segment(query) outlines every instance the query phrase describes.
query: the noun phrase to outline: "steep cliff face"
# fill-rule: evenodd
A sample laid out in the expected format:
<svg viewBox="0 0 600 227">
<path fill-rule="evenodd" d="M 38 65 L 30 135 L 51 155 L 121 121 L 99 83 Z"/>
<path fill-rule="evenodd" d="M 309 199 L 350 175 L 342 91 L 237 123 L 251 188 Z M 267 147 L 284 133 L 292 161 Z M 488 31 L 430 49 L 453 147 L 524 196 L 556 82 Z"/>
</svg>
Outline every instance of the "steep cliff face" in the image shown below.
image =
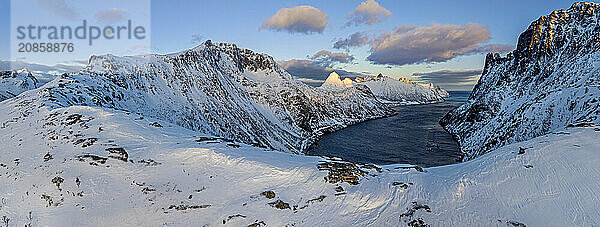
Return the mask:
<svg viewBox="0 0 600 227">
<path fill-rule="evenodd" d="M 88 66 L 80 72 L 63 76 L 24 96 L 19 96 L 8 104 L 16 106 L 14 111 L 35 112 L 35 108 L 42 106 L 53 109 L 71 106 L 94 106 L 122 110 L 173 123 L 196 131 L 258 146 L 289 152 L 299 153 L 303 151 L 323 133 L 363 121 L 388 115 L 392 112 L 378 101 L 367 88 L 359 87 L 337 91 L 330 91 L 313 88 L 295 80 L 276 63 L 272 57 L 236 47 L 232 44 L 215 44 L 209 41 L 193 49 L 169 55 L 153 55 L 122 57 L 108 55 L 92 57 Z M 30 102 L 35 105 L 23 105 Z"/>
<path fill-rule="evenodd" d="M 467 160 L 504 145 L 533 138 L 571 125 L 600 123 L 600 4 L 592 3 L 575 3 L 567 10 L 558 10 L 533 22 L 526 31 L 520 35 L 516 50 L 502 58 L 499 54 L 487 54 L 482 76 L 465 104 L 447 114 L 440 122 L 458 141 Z"/>
</svg>

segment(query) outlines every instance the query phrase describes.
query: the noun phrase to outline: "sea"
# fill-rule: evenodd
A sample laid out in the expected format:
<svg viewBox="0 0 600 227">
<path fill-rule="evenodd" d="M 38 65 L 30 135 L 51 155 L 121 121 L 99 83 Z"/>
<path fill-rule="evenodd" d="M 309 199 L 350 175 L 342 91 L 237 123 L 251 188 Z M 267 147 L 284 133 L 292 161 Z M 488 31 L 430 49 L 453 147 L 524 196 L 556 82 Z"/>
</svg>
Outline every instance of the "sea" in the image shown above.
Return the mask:
<svg viewBox="0 0 600 227">
<path fill-rule="evenodd" d="M 449 92 L 451 96 L 443 102 L 431 104 L 413 105 L 396 107 L 397 114 L 390 117 L 363 122 L 338 131 L 327 134 L 307 152 L 307 155 L 318 156 L 333 156 L 356 162 L 376 164 L 380 165 L 391 164 L 410 164 L 428 167 L 446 165 L 459 162 L 461 155 L 456 141 L 439 124 L 439 120 L 447 113 L 466 101 L 470 92 L 457 91 Z"/>
</svg>

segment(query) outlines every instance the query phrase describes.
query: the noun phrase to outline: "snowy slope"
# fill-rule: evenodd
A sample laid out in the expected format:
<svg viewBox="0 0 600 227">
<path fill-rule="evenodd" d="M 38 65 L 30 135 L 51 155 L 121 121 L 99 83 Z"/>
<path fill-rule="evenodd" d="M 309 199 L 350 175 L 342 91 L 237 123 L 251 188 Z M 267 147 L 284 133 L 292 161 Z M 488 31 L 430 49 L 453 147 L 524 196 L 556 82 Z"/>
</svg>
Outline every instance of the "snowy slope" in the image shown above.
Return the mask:
<svg viewBox="0 0 600 227">
<path fill-rule="evenodd" d="M 531 226 L 594 226 L 600 224 L 599 194 L 600 127 L 572 128 L 528 141 L 509 145 L 465 163 L 421 170 L 404 165 L 381 166 L 380 172 L 375 167 L 270 151 L 195 132 L 164 121 L 148 118 L 138 114 L 91 106 L 75 106 L 21 113 L 6 105 L 0 105 L 0 123 L 0 214 L 13 226 L 113 225 L 225 226 L 268 226 L 404 226 L 421 222 L 435 226 L 508 226 L 519 223 Z"/>
<path fill-rule="evenodd" d="M 39 87 L 39 83 L 37 79 L 26 69 L 10 71 L 4 71 L 0 72 L 0 102 L 18 95 L 25 91 L 33 89 Z"/>
<path fill-rule="evenodd" d="M 131 57 L 95 56 L 86 71 L 61 77 L 43 86 L 0 103 L 0 221 L 11 226 L 115 225 L 226 226 L 420 226 L 600 226 L 600 153 L 600 126 L 589 124 L 558 125 L 546 133 L 525 141 L 516 141 L 464 163 L 424 169 L 408 165 L 374 166 L 280 152 L 232 141 L 221 136 L 233 134 L 236 140 L 284 145 L 328 129 L 339 127 L 375 116 L 385 115 L 386 111 L 365 86 L 357 85 L 347 89 L 329 90 L 300 85 L 277 67 L 270 57 L 225 44 L 208 43 L 194 49 L 167 56 L 158 55 Z M 467 105 L 497 103 L 508 108 L 524 106 L 553 105 L 567 122 L 592 116 L 597 109 L 594 83 L 578 83 L 594 77 L 584 59 L 573 60 L 584 73 L 562 74 L 566 78 L 554 82 L 560 87 L 573 80 L 571 86 L 557 88 L 569 95 L 586 93 L 566 105 L 550 92 L 541 98 L 519 87 L 501 87 L 514 94 L 523 93 L 520 102 L 506 103 L 512 96 L 504 96 L 486 81 L 496 81 L 496 86 L 523 79 L 516 75 L 485 73 L 477 87 L 486 86 L 493 95 L 479 101 L 478 97 L 486 97 L 481 87 L 476 89 Z M 517 122 L 544 117 L 547 110 L 537 107 L 512 116 Z M 473 126 L 465 127 L 458 121 L 448 125 L 457 134 L 481 128 Z M 489 118 L 501 122 L 506 119 L 498 116 L 479 115 L 474 111 L 473 119 Z M 520 131 L 536 130 L 539 124 L 522 124 Z M 283 134 L 260 133 L 260 130 L 274 130 Z M 521 81 L 532 89 L 542 85 Z M 490 129 L 480 136 L 496 136 Z M 534 74 L 527 74 L 531 80 L 542 80 Z M 512 80 L 500 80 L 501 75 L 508 75 Z M 507 130 L 511 128 L 498 127 L 493 130 Z"/>
<path fill-rule="evenodd" d="M 214 44 L 209 41 L 195 48 L 174 54 L 121 57 L 108 55 L 91 57 L 89 66 L 77 73 L 65 75 L 26 95 L 18 97 L 7 105 L 20 106 L 24 103 L 36 103 L 35 107 L 24 107 L 33 111 L 40 106 L 51 109 L 72 106 L 95 106 L 123 110 L 166 121 L 197 131 L 237 141 L 287 152 L 300 153 L 326 132 L 336 130 L 360 122 L 389 115 L 391 111 L 377 100 L 368 89 L 360 87 L 336 91 L 313 88 L 293 79 L 269 56 L 238 48 L 232 44 Z"/>
<path fill-rule="evenodd" d="M 467 160 L 504 145 L 533 138 L 567 126 L 588 123 L 600 124 L 600 38 L 599 22 L 600 16 L 600 3 L 575 3 L 569 10 L 558 10 L 533 22 L 526 31 L 521 34 L 516 50 L 504 57 L 494 54 L 488 54 L 483 74 L 467 102 L 444 117 L 440 122 L 459 142 Z"/>
<path fill-rule="evenodd" d="M 385 76 L 379 76 L 371 78 L 366 78 L 361 82 L 356 84 L 361 84 L 365 85 L 379 98 L 387 101 L 398 102 L 430 103 L 443 101 L 445 97 L 449 97 L 449 94 L 445 90 L 433 85 L 424 86 L 420 84 L 409 83 Z"/>
</svg>

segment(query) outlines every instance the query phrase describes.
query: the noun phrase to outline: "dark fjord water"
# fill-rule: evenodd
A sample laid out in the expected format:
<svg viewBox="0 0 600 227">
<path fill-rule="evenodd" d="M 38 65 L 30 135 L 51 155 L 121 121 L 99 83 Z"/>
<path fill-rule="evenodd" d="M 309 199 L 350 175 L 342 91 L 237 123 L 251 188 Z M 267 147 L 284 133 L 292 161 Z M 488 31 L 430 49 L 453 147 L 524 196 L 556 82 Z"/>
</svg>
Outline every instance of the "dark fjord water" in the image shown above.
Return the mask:
<svg viewBox="0 0 600 227">
<path fill-rule="evenodd" d="M 437 123 L 441 117 L 468 99 L 469 92 L 450 92 L 451 96 L 445 102 L 433 104 L 396 107 L 398 114 L 391 117 L 364 122 L 326 135 L 312 148 L 308 151 L 308 155 L 320 156 L 325 155 L 340 157 L 350 161 L 378 164 L 414 164 L 426 167 L 445 165 L 455 163 L 460 157 L 458 145 L 448 133 Z"/>
</svg>

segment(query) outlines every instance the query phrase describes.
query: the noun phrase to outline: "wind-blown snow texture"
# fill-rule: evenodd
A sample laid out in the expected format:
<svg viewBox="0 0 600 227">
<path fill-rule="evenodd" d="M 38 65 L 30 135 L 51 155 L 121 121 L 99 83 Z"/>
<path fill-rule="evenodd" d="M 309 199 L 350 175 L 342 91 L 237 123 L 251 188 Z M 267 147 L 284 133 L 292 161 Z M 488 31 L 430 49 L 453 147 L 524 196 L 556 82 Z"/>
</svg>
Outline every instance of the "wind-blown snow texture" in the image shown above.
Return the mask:
<svg viewBox="0 0 600 227">
<path fill-rule="evenodd" d="M 186 129 L 167 122 L 109 108 L 78 106 L 53 109 L 41 108 L 22 113 L 13 111 L 13 106 L 2 104 L 0 120 L 0 217 L 7 217 L 10 226 L 83 226 L 163 225 L 176 226 L 219 226 L 246 226 L 256 223 L 260 226 L 413 226 L 420 222 L 434 226 L 508 226 L 519 223 L 536 226 L 597 226 L 600 222 L 600 184 L 599 127 L 573 128 L 524 142 L 509 145 L 465 163 L 425 169 L 409 168 L 405 165 L 389 165 L 378 168 L 335 161 L 327 161 L 317 157 L 286 154 L 232 142 Z"/>
<path fill-rule="evenodd" d="M 467 102 L 444 117 L 440 123 L 458 140 L 466 160 L 470 159 L 504 145 L 533 138 L 564 127 L 571 124 L 586 123 L 600 124 L 600 4 L 592 3 L 575 3 L 569 10 L 558 10 L 533 22 L 525 32 L 521 34 L 516 50 L 504 57 L 494 54 L 487 55 L 483 74 Z"/>
<path fill-rule="evenodd" d="M 9 105 L 20 105 L 24 103 L 35 103 L 36 107 L 56 108 L 81 105 L 119 109 L 170 122 L 197 131 L 249 144 L 295 153 L 301 153 L 323 133 L 341 128 L 360 122 L 389 115 L 393 112 L 379 102 L 365 87 L 359 87 L 336 91 L 320 90 L 296 81 L 269 56 L 238 48 L 232 44 L 214 44 L 208 41 L 197 48 L 170 55 L 151 55 L 130 57 L 102 56 L 93 56 L 88 66 L 79 73 L 66 75 L 47 84 L 38 91 L 15 99 Z"/>
</svg>

